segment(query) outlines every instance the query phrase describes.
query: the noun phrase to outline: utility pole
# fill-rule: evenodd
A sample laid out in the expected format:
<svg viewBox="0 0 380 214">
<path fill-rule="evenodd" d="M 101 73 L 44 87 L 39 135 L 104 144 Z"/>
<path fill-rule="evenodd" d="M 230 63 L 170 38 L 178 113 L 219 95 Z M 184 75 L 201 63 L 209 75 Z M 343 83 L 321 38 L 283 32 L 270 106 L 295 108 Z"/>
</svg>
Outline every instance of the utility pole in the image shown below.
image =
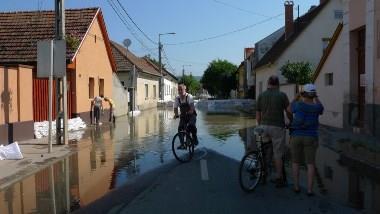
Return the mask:
<svg viewBox="0 0 380 214">
<path fill-rule="evenodd" d="M 66 70 L 65 66 L 65 72 L 63 77 L 56 77 L 56 144 L 68 144 L 67 131 L 67 85 Z M 55 40 L 65 40 L 65 19 L 64 0 L 55 0 Z M 66 55 L 65 57 L 65 63 L 66 61 Z M 65 65 L 66 67 L 66 62 Z"/>
<path fill-rule="evenodd" d="M 187 66 L 192 66 L 190 65 L 181 65 L 183 66 L 182 73 L 182 79 L 183 79 L 185 74 L 185 70 L 184 67 Z"/>
<path fill-rule="evenodd" d="M 163 84 L 164 84 L 163 82 L 162 65 L 161 53 L 162 49 L 162 45 L 160 39 L 161 34 L 159 34 L 159 43 L 158 41 L 159 48 L 158 46 L 159 50 L 159 71 L 160 75 L 159 88 L 159 96 L 160 100 L 164 100 L 163 87 L 164 87 Z"/>
<path fill-rule="evenodd" d="M 173 35 L 177 33 L 173 32 L 170 32 L 172 33 L 159 33 L 158 50 L 159 48 L 159 70 L 160 74 L 159 95 L 160 100 L 164 100 L 164 91 L 163 93 L 164 86 L 164 82 L 162 68 L 162 59 L 161 55 L 162 50 L 162 46 L 160 38 L 163 35 Z"/>
</svg>

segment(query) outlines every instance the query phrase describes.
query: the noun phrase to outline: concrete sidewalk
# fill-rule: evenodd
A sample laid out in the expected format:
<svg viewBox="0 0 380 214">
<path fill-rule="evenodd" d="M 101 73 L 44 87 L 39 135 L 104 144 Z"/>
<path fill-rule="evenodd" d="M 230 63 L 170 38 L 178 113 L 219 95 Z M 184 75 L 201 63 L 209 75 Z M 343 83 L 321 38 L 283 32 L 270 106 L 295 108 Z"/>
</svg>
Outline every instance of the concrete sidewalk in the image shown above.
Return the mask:
<svg viewBox="0 0 380 214">
<path fill-rule="evenodd" d="M 320 213 L 358 213 L 355 210 L 329 201 L 325 198 L 321 196 L 307 197 L 304 190 L 301 194 L 296 194 L 292 191 L 290 185 L 288 188 L 276 189 L 273 184 L 261 185 L 251 194 L 244 193 L 240 188 L 238 181 L 238 162 L 216 153 L 202 148 L 197 150 L 198 159 L 186 164 L 175 164 L 171 163 L 169 169 L 158 171 L 155 176 L 150 175 L 150 185 L 145 184 L 146 187 L 144 191 L 134 191 L 132 186 L 143 186 L 141 182 L 148 182 L 145 175 L 141 176 L 142 180 L 136 179 L 135 184 L 131 183 L 112 192 L 108 195 L 92 204 L 88 207 L 81 209 L 76 213 L 131 213 L 135 214 L 140 213 L 205 213 L 209 214 L 216 213 Z M 133 190 L 135 197 L 130 197 Z M 205 156 L 201 159 L 200 160 L 200 156 Z"/>
<path fill-rule="evenodd" d="M 76 151 L 76 148 L 68 145 L 53 145 L 52 153 L 48 153 L 48 142 L 46 137 L 41 139 L 34 139 L 26 141 L 18 142 L 21 152 L 24 158 L 20 160 L 0 160 L 0 191 L 4 190 L 4 189 L 12 184 L 17 182 L 27 177 L 52 164 L 71 154 Z"/>
</svg>

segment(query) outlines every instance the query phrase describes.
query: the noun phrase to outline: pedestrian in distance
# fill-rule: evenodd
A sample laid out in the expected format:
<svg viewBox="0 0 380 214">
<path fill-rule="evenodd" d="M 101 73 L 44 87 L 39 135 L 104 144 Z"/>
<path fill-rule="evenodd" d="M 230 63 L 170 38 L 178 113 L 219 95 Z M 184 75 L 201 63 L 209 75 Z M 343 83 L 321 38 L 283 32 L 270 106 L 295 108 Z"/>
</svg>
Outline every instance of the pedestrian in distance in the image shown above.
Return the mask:
<svg viewBox="0 0 380 214">
<path fill-rule="evenodd" d="M 114 113 L 115 105 L 112 99 L 107 97 L 106 98 L 105 96 L 104 101 L 108 102 L 109 106 L 110 106 L 109 121 L 110 122 L 115 123 L 115 118 Z"/>
<path fill-rule="evenodd" d="M 275 166 L 276 172 L 276 176 L 273 182 L 275 182 L 277 188 L 286 187 L 286 181 L 283 162 L 283 158 L 287 148 L 285 144 L 286 138 L 285 121 L 284 112 L 290 121 L 292 120 L 292 113 L 288 110 L 289 104 L 289 100 L 286 94 L 279 90 L 279 78 L 274 75 L 269 77 L 267 90 L 259 95 L 256 106 L 256 119 L 258 124 L 264 131 L 264 136 L 272 141 L 273 147 L 273 155 Z"/>
<path fill-rule="evenodd" d="M 300 192 L 299 181 L 299 166 L 301 162 L 305 161 L 307 165 L 307 195 L 310 196 L 314 195 L 313 190 L 313 183 L 315 172 L 315 159 L 318 146 L 318 137 L 319 117 L 323 112 L 324 108 L 317 96 L 315 84 L 305 84 L 301 96 L 302 98 L 298 100 L 294 100 L 289 107 L 289 111 L 293 112 L 293 120 L 291 124 L 291 130 L 292 128 L 290 143 L 292 158 L 292 168 L 294 180 L 294 190 L 296 193 Z"/>
<path fill-rule="evenodd" d="M 178 127 L 178 131 L 179 131 L 183 130 L 186 126 L 187 123 L 188 125 L 189 131 L 190 131 L 194 140 L 194 145 L 198 145 L 196 122 L 197 112 L 196 114 L 195 107 L 193 97 L 192 95 L 186 92 L 186 87 L 183 83 L 178 86 L 178 95 L 175 99 L 174 106 L 174 118 L 180 118 L 179 126 Z M 179 115 L 178 108 L 180 109 L 180 113 Z M 180 145 L 183 147 L 184 149 L 184 145 Z"/>
<path fill-rule="evenodd" d="M 101 111 L 103 114 L 103 100 L 104 96 L 102 94 L 99 96 L 94 97 L 92 101 L 91 102 L 91 110 L 93 113 L 94 121 L 96 125 L 99 125 L 100 123 L 100 117 Z"/>
</svg>

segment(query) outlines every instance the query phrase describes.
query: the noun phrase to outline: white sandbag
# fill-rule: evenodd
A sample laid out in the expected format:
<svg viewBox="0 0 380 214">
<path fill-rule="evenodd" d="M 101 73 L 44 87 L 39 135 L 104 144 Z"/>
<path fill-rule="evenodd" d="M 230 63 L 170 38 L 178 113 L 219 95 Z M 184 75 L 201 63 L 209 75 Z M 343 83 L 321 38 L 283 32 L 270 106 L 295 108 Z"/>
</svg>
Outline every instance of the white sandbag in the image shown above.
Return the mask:
<svg viewBox="0 0 380 214">
<path fill-rule="evenodd" d="M 16 160 L 23 159 L 23 156 L 21 152 L 17 142 L 15 142 L 6 146 L 1 145 L 0 148 L 0 160 L 5 160 L 3 159 L 10 160 Z"/>
</svg>

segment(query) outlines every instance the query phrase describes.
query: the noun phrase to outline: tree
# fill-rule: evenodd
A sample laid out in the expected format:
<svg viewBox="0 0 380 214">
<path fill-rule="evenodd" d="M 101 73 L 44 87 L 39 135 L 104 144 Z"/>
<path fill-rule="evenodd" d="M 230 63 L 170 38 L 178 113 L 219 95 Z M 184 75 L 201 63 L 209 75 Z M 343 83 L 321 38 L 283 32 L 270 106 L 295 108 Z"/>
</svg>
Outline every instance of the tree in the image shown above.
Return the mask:
<svg viewBox="0 0 380 214">
<path fill-rule="evenodd" d="M 193 77 L 191 73 L 190 75 L 185 75 L 180 79 L 179 83 L 185 84 L 187 88 L 187 92 L 193 95 L 197 95 L 201 88 L 200 82 Z"/>
<path fill-rule="evenodd" d="M 159 61 L 154 58 L 149 54 L 147 55 L 146 55 L 142 58 L 147 58 L 148 59 L 152 62 L 158 67 L 159 67 Z M 166 64 L 164 63 L 162 63 L 162 68 L 165 69 L 166 69 Z"/>
<path fill-rule="evenodd" d="M 313 73 L 311 65 L 309 62 L 296 62 L 290 63 L 289 61 L 284 65 L 282 66 L 280 70 L 281 70 L 283 76 L 287 78 L 288 82 L 291 83 L 296 84 L 296 89 L 298 93 L 299 87 L 299 85 L 303 85 L 312 82 L 312 73 Z"/>
<path fill-rule="evenodd" d="M 232 89 L 236 89 L 236 75 L 233 75 L 237 68 L 237 66 L 231 63 L 226 60 L 222 60 L 218 59 L 219 60 L 214 60 L 209 64 L 207 69 L 205 70 L 204 74 L 201 79 L 201 82 L 203 86 L 210 94 L 219 98 L 228 98 Z"/>
</svg>

